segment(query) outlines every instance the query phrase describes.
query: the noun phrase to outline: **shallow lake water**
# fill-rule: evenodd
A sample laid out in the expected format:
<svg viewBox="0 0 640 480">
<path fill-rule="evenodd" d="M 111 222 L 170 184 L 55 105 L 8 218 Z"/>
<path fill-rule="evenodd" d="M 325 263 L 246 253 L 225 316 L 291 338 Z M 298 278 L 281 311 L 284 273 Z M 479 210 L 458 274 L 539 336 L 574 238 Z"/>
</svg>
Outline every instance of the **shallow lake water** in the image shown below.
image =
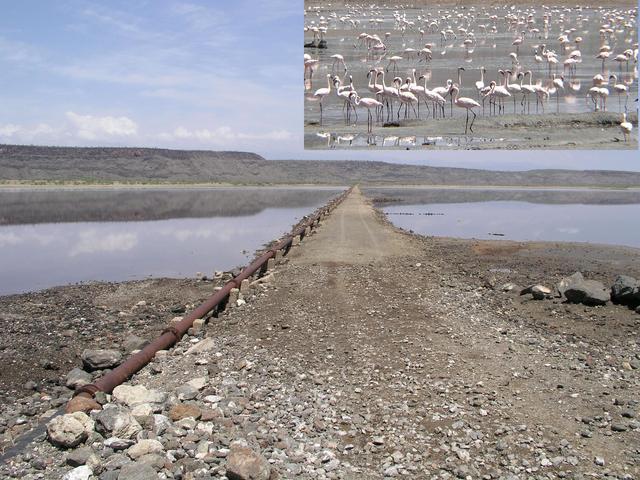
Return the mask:
<svg viewBox="0 0 640 480">
<path fill-rule="evenodd" d="M 547 49 L 556 52 L 558 60 L 557 75 L 564 74 L 564 88 L 557 95 L 552 87 L 550 98 L 538 110 L 537 115 L 576 114 L 594 112 L 594 104 L 586 98 L 594 75 L 602 74 L 607 80 L 612 73 L 628 88 L 629 95 L 617 96 L 611 80 L 606 108 L 609 112 L 635 111 L 637 107 L 638 85 L 637 65 L 632 58 L 629 64 L 614 61 L 615 56 L 628 49 L 637 49 L 636 8 L 548 8 L 540 6 L 519 7 L 503 6 L 450 7 L 432 6 L 419 8 L 375 7 L 343 7 L 306 2 L 305 27 L 312 28 L 325 25 L 327 49 L 305 48 L 305 52 L 319 61 L 311 81 L 305 82 L 305 145 L 321 149 L 321 141 L 313 137 L 317 133 L 333 135 L 334 141 L 327 147 L 339 148 L 360 147 L 359 143 L 335 142 L 337 136 L 367 134 L 367 109 L 358 107 L 359 119 L 346 122 L 343 110 L 344 101 L 336 96 L 334 89 L 323 101 L 323 117 L 321 126 L 319 102 L 312 97 L 315 90 L 327 86 L 327 74 L 336 74 L 348 85 L 350 76 L 360 96 L 374 97 L 368 88 L 367 72 L 375 68 L 385 70 L 385 83 L 390 87 L 395 76 L 405 79 L 416 69 L 416 76 L 425 75 L 428 89 L 446 85 L 447 80 L 458 81 L 457 67 L 464 67 L 460 97 L 469 97 L 481 103 L 475 84 L 481 79 L 480 68 L 485 67 L 484 85 L 492 81 L 503 82 L 498 70 L 511 70 L 515 73 L 508 83 L 521 83 L 514 75 L 531 70 L 533 82 L 550 88 L 555 67 L 549 73 L 547 61 L 536 62 L 534 49 L 544 43 Z M 427 129 L 432 137 L 453 133 L 448 125 L 442 133 L 423 103 L 420 108 L 420 118 L 415 133 L 421 137 Z M 536 115 L 535 95 L 521 107 L 522 95 L 517 94 L 505 101 L 505 113 L 523 115 L 523 108 L 528 105 L 527 114 Z M 372 35 L 378 35 L 387 48 L 384 52 L 373 54 L 357 39 L 362 32 Z M 458 133 L 464 133 L 465 109 L 451 106 L 448 97 L 444 114 L 459 119 Z M 575 49 L 582 53 L 574 74 L 563 67 L 563 63 Z M 431 44 L 432 58 L 427 62 L 418 60 L 415 53 L 407 53 L 406 49 L 421 50 L 427 44 Z M 620 20 L 611 22 L 612 34 L 604 37 L 598 33 L 614 9 Z M 611 46 L 611 55 L 602 68 L 602 61 L 596 57 L 602 45 Z M 482 134 L 477 142 L 486 142 L 506 134 L 501 131 Z M 334 64 L 333 54 L 343 55 L 347 70 Z M 446 145 L 426 142 L 423 146 L 460 148 L 453 141 Z M 569 42 L 561 46 L 558 37 L 569 30 Z M 488 108 L 475 108 L 479 118 L 491 114 Z M 523 43 L 517 48 L 511 43 L 525 31 Z M 305 44 L 314 40 L 310 29 L 305 34 Z M 373 126 L 374 133 L 381 134 L 382 121 Z M 544 27 L 543 17 L 546 13 L 550 19 L 548 29 Z M 389 64 L 392 56 L 403 57 L 394 64 Z M 441 34 L 442 30 L 450 30 L 445 41 Z M 469 38 L 473 40 L 468 48 L 462 43 Z M 517 52 L 517 62 L 513 62 L 510 55 Z M 507 23 L 506 17 L 517 19 Z M 576 44 L 576 37 L 581 37 L 582 41 Z M 412 111 L 409 119 L 416 119 Z M 529 17 L 534 22 L 526 24 Z M 377 146 L 387 146 L 378 141 Z"/>
<path fill-rule="evenodd" d="M 157 277 L 188 277 L 200 272 L 211 276 L 215 270 L 225 270 L 246 264 L 261 246 L 289 231 L 292 225 L 340 192 L 334 189 L 235 189 L 122 190 L 106 189 L 53 191 L 49 190 L 0 191 L 0 295 L 37 290 L 53 286 L 86 281 L 119 281 Z"/>
<path fill-rule="evenodd" d="M 498 239 L 522 241 L 552 241 L 583 242 L 640 247 L 640 237 L 636 220 L 640 217 L 640 191 L 576 190 L 528 190 L 434 189 L 367 189 L 366 193 L 372 196 L 395 225 L 422 235 L 482 239 Z"/>
</svg>

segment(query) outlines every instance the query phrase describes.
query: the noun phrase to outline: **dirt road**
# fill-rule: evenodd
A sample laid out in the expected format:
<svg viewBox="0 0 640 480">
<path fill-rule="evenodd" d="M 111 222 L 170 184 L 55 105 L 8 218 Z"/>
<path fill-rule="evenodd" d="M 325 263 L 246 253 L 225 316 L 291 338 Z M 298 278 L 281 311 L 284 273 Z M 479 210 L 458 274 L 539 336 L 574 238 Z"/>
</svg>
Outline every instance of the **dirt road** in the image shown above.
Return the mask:
<svg viewBox="0 0 640 480">
<path fill-rule="evenodd" d="M 355 188 L 351 196 L 277 266 L 270 282 L 257 286 L 243 298 L 248 302 L 228 311 L 138 374 L 130 383 L 169 393 L 161 412 L 170 417 L 178 404 L 193 410 L 198 421 L 176 420 L 165 428 L 145 427 L 144 436 L 159 440 L 164 457 L 152 464 L 157 472 L 205 473 L 216 479 L 227 474 L 229 448 L 240 438 L 267 463 L 272 478 L 329 478 L 362 479 L 387 477 L 501 479 L 605 478 L 632 479 L 640 476 L 640 403 L 638 314 L 619 306 L 587 307 L 553 300 L 535 301 L 502 290 L 499 285 L 507 281 L 524 282 L 543 275 L 555 280 L 575 268 L 609 278 L 617 268 L 628 266 L 630 275 L 640 272 L 640 255 L 616 248 L 599 258 L 596 247 L 573 245 L 574 253 L 563 262 L 556 259 L 569 248 L 557 244 L 533 245 L 504 242 L 456 241 L 418 237 L 393 228 Z M 54 459 L 45 479 L 67 472 L 62 453 L 44 442 L 38 444 L 34 458 Z M 91 448 L 101 452 L 102 470 L 115 472 L 132 459 L 100 446 L 100 438 Z M 24 462 L 12 466 L 12 474 L 29 472 Z M 199 353 L 186 353 L 193 344 L 210 345 Z"/>
</svg>

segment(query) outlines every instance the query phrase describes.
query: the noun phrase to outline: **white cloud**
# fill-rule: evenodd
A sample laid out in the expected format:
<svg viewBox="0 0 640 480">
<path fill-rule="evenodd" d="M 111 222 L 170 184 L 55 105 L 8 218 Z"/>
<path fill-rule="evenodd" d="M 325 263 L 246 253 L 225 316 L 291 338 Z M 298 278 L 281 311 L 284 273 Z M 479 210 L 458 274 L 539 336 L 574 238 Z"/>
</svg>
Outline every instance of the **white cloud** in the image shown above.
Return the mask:
<svg viewBox="0 0 640 480">
<path fill-rule="evenodd" d="M 18 133 L 22 130 L 22 127 L 14 124 L 8 124 L 4 125 L 0 125 L 0 137 L 12 137 Z"/>
<path fill-rule="evenodd" d="M 46 141 L 57 138 L 62 131 L 61 130 L 57 130 L 45 123 L 40 123 L 34 126 L 26 126 L 9 123 L 10 124 L 0 125 L 0 141 L 19 142 L 42 141 Z"/>
<path fill-rule="evenodd" d="M 100 234 L 94 230 L 81 232 L 79 241 L 74 245 L 69 254 L 71 257 L 86 253 L 107 252 L 119 252 L 131 250 L 138 244 L 138 238 L 137 234 L 128 233 L 116 234 Z"/>
<path fill-rule="evenodd" d="M 291 139 L 292 135 L 288 130 L 281 129 L 262 133 L 250 133 L 236 132 L 231 128 L 227 126 L 217 128 L 213 130 L 203 129 L 190 130 L 184 127 L 180 126 L 174 130 L 172 134 L 165 134 L 163 138 L 181 140 L 190 139 L 217 144 L 222 144 L 234 142 L 240 140 L 272 140 L 279 141 Z"/>
<path fill-rule="evenodd" d="M 77 130 L 76 135 L 82 139 L 93 140 L 104 137 L 123 136 L 133 136 L 137 135 L 138 127 L 136 123 L 127 117 L 118 117 L 106 116 L 100 117 L 88 115 L 81 115 L 70 111 L 65 114 L 67 118 Z"/>
</svg>

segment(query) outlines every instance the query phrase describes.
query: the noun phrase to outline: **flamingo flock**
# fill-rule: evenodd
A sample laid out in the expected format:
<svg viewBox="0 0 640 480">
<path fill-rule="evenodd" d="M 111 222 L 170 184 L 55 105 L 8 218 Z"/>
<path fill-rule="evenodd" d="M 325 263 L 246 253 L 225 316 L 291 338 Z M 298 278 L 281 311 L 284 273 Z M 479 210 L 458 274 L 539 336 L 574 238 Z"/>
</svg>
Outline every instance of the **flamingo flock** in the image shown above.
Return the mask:
<svg viewBox="0 0 640 480">
<path fill-rule="evenodd" d="M 607 102 L 610 95 L 617 95 L 617 105 L 612 108 L 625 115 L 620 127 L 627 141 L 629 134 L 629 95 L 637 98 L 638 80 L 637 7 L 610 7 L 488 6 L 420 7 L 397 5 L 392 8 L 362 3 L 345 5 L 341 10 L 316 5 L 305 8 L 305 44 L 304 67 L 305 99 L 319 103 L 318 124 L 323 125 L 323 113 L 329 103 L 341 105 L 344 122 L 348 124 L 358 123 L 358 110 L 367 109 L 367 132 L 371 133 L 375 124 L 390 125 L 426 125 L 430 122 L 460 116 L 453 111 L 465 112 L 464 134 L 472 132 L 477 116 L 523 115 L 597 112 L 611 110 Z M 314 80 L 323 83 L 317 72 L 322 72 L 327 85 L 314 85 Z M 307 122 L 316 122 L 307 113 Z M 556 108 L 547 108 L 551 100 Z"/>
</svg>

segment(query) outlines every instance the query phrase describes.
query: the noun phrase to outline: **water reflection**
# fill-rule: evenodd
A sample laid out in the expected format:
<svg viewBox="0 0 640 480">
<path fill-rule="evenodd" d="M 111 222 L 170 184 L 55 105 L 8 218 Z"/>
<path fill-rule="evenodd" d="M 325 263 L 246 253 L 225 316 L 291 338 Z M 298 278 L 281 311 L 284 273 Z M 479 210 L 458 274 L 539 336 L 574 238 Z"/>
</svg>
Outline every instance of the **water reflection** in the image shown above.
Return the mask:
<svg viewBox="0 0 640 480">
<path fill-rule="evenodd" d="M 634 219 L 640 217 L 640 191 L 572 190 L 519 190 L 417 189 L 367 189 L 366 194 L 374 198 L 395 225 L 425 235 L 486 239 L 496 238 L 523 241 L 533 240 L 586 242 L 640 247 L 640 241 Z"/>
<path fill-rule="evenodd" d="M 53 205 L 59 205 L 62 199 L 77 198 L 78 192 L 30 192 L 17 198 L 2 191 L 3 199 L 9 199 L 31 221 L 46 221 L 45 212 L 50 212 L 56 221 L 64 217 L 65 222 L 55 223 L 21 224 L 25 219 L 3 208 L 5 222 L 10 221 L 14 224 L 0 226 L 0 295 L 42 289 L 52 286 L 92 280 L 118 281 L 150 277 L 177 277 L 192 276 L 199 271 L 211 276 L 214 270 L 226 270 L 246 263 L 257 248 L 289 231 L 292 224 L 334 196 L 338 191 L 330 189 L 284 190 L 266 193 L 262 190 L 246 190 L 239 192 L 182 192 L 171 200 L 165 199 L 156 212 L 151 206 L 156 192 L 127 192 L 123 197 L 115 192 L 85 192 L 80 195 L 87 203 L 64 204 L 65 210 L 61 212 L 40 202 L 44 199 L 54 199 Z M 138 217 L 151 218 L 178 213 L 186 217 L 209 214 L 204 218 L 176 218 L 142 221 L 129 219 Z M 275 207 L 259 203 L 266 200 L 272 204 L 289 203 L 289 207 Z M 220 204 L 202 204 L 203 196 L 207 199 L 216 198 Z M 97 221 L 102 217 L 124 219 L 130 221 Z M 91 222 L 73 221 L 80 218 L 96 220 Z M 228 207 L 219 214 L 219 208 Z M 125 198 L 125 204 L 117 203 Z"/>
<path fill-rule="evenodd" d="M 468 148 L 485 144 L 500 144 L 508 141 L 512 142 L 520 140 L 516 138 L 507 139 L 502 137 L 484 137 L 472 135 L 440 135 L 436 136 L 428 135 L 408 135 L 404 136 L 392 135 L 381 135 L 362 133 L 345 134 L 339 135 L 328 132 L 320 132 L 315 134 L 305 134 L 305 148 L 322 148 L 369 147 L 397 148 L 410 149 L 418 147 L 441 147 Z"/>
</svg>

